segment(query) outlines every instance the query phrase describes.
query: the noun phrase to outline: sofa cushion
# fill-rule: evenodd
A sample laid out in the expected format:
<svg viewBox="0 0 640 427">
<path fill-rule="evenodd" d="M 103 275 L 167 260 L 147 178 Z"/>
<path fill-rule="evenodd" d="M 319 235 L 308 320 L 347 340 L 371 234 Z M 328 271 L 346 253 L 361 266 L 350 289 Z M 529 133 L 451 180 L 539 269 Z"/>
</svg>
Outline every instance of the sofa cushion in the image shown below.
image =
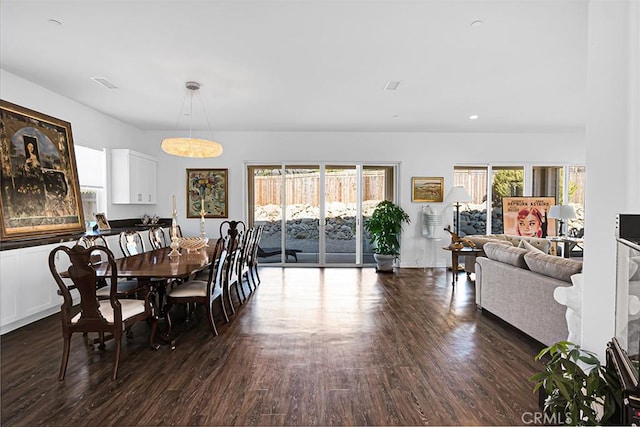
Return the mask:
<svg viewBox="0 0 640 427">
<path fill-rule="evenodd" d="M 527 241 L 523 239 L 524 240 L 521 240 L 519 245 L 518 246 L 518 247 L 531 251 L 539 253 L 545 253 L 537 247 L 533 245 Z"/>
<path fill-rule="evenodd" d="M 469 235 L 464 237 L 469 240 L 475 244 L 477 248 L 483 248 L 486 243 L 494 242 L 495 243 L 503 243 L 501 244 L 512 246 L 512 244 L 506 240 L 495 237 L 490 236 L 478 235 Z"/>
<path fill-rule="evenodd" d="M 510 242 L 515 246 L 519 246 L 520 242 L 525 241 L 529 243 L 533 246 L 537 248 L 544 253 L 548 253 L 551 245 L 551 242 L 545 238 L 529 237 L 513 235 L 504 235 L 505 239 Z"/>
<path fill-rule="evenodd" d="M 487 258 L 515 266 L 521 268 L 528 269 L 527 265 L 524 259 L 524 255 L 528 253 L 528 250 L 506 245 L 502 243 L 489 242 L 484 245 L 483 250 Z"/>
<path fill-rule="evenodd" d="M 567 282 L 571 282 L 571 275 L 582 272 L 582 262 L 573 259 L 560 257 L 546 254 L 531 252 L 527 252 L 524 259 L 529 269 L 534 272 L 550 277 Z"/>
</svg>

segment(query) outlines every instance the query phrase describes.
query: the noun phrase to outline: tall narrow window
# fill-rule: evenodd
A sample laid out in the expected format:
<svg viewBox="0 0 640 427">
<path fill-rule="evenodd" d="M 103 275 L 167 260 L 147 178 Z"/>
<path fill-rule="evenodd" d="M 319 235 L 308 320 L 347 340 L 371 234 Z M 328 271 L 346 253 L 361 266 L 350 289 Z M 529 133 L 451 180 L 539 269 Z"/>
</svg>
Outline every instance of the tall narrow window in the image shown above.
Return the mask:
<svg viewBox="0 0 640 427">
<path fill-rule="evenodd" d="M 486 234 L 487 228 L 487 197 L 488 167 L 454 167 L 454 186 L 463 186 L 472 197 L 472 203 L 464 204 L 460 207 L 460 225 L 459 230 L 461 235 Z"/>
<path fill-rule="evenodd" d="M 106 168 L 106 157 L 104 151 L 81 146 L 75 145 L 74 150 L 77 162 L 78 176 L 85 219 L 85 223 L 87 227 L 92 227 L 96 224 L 95 213 L 106 213 L 106 188 L 105 184 L 106 180 L 105 172 Z"/>
</svg>

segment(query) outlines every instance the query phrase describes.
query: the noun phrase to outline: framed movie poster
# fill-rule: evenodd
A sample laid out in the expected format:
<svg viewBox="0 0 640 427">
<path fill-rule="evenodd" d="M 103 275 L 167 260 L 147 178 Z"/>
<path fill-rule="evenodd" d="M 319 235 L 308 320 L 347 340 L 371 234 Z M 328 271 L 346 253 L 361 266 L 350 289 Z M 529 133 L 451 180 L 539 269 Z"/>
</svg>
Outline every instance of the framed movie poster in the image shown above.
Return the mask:
<svg viewBox="0 0 640 427">
<path fill-rule="evenodd" d="M 186 190 L 187 194 L 187 218 L 198 218 L 202 216 L 206 218 L 228 218 L 228 169 L 187 169 L 187 186 Z"/>
<path fill-rule="evenodd" d="M 555 205 L 555 197 L 503 197 L 503 223 L 504 233 L 510 235 L 517 235 L 533 237 L 541 237 L 554 236 L 556 227 L 554 219 L 548 217 L 549 210 L 551 206 Z"/>
<path fill-rule="evenodd" d="M 417 202 L 442 202 L 443 200 L 444 177 L 412 177 L 412 201 Z"/>
<path fill-rule="evenodd" d="M 85 227 L 70 123 L 5 101 L 0 99 L 0 148 L 1 168 L 0 211 L 0 240 L 7 240 L 38 236 L 47 236 L 85 231 Z"/>
</svg>

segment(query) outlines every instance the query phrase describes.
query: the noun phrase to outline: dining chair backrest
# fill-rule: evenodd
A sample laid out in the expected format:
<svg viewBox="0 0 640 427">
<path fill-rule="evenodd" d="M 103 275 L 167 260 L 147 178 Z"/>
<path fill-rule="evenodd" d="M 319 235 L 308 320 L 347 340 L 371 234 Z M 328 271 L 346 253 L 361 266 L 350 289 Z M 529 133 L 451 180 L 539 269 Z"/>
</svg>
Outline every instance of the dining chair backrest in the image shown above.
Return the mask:
<svg viewBox="0 0 640 427">
<path fill-rule="evenodd" d="M 119 236 L 119 242 L 121 250 L 124 256 L 127 257 L 139 254 L 145 252 L 144 244 L 143 240 L 139 232 L 134 230 L 130 230 L 121 232 Z"/>
<path fill-rule="evenodd" d="M 77 240 L 76 244 L 81 246 L 85 248 L 92 248 L 97 246 L 101 246 L 109 248 L 108 244 L 104 236 L 100 235 L 83 235 Z M 96 264 L 97 263 L 106 261 L 106 258 L 104 252 L 98 251 L 93 251 L 91 257 L 92 263 Z"/>
<path fill-rule="evenodd" d="M 160 227 L 151 227 L 148 231 L 148 238 L 152 249 L 158 249 L 163 248 L 168 246 L 168 242 L 164 230 Z"/>
<path fill-rule="evenodd" d="M 109 247 L 107 242 L 103 235 L 83 235 L 78 239 L 76 243 L 86 248 L 90 247 L 99 246 Z"/>
<path fill-rule="evenodd" d="M 220 233 L 220 237 L 225 238 L 223 237 L 229 236 L 234 238 L 240 233 L 246 231 L 246 226 L 243 221 L 229 220 L 224 220 L 220 225 L 219 229 Z"/>
<path fill-rule="evenodd" d="M 226 247 L 227 243 L 225 239 L 219 238 L 216 243 L 213 254 L 213 260 L 212 267 L 209 271 L 207 294 L 212 302 L 216 294 L 216 288 L 221 291 L 223 286 L 224 280 L 225 267 L 227 262 L 228 252 Z"/>
<path fill-rule="evenodd" d="M 255 227 L 254 232 L 253 241 L 250 249 L 250 253 L 248 261 L 250 265 L 256 266 L 258 263 L 258 250 L 262 232 L 263 230 L 263 225 Z"/>
<path fill-rule="evenodd" d="M 244 232 L 235 233 L 235 237 L 227 236 L 227 259 L 226 280 L 227 288 L 238 280 L 238 268 L 242 252 L 242 243 L 244 240 Z"/>
</svg>

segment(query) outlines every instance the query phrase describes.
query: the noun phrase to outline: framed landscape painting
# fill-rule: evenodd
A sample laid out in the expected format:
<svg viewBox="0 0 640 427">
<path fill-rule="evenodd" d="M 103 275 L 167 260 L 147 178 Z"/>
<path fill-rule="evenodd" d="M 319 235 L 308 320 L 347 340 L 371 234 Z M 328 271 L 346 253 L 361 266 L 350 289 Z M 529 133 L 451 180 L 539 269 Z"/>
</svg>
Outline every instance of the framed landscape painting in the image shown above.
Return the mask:
<svg viewBox="0 0 640 427">
<path fill-rule="evenodd" d="M 0 148 L 1 168 L 0 209 L 0 240 L 6 240 L 44 236 L 50 236 L 84 231 L 85 227 L 70 123 L 5 101 L 0 99 Z"/>
<path fill-rule="evenodd" d="M 228 218 L 228 169 L 187 169 L 187 218 L 198 218 L 202 216 L 206 218 Z"/>
<path fill-rule="evenodd" d="M 503 211 L 503 225 L 504 233 L 510 235 L 516 235 L 532 237 L 541 237 L 554 236 L 556 227 L 555 220 L 548 217 L 549 210 L 551 206 L 555 205 L 555 197 L 502 197 Z"/>
<path fill-rule="evenodd" d="M 444 177 L 412 177 L 412 201 L 417 202 L 442 202 L 443 200 Z"/>
</svg>

